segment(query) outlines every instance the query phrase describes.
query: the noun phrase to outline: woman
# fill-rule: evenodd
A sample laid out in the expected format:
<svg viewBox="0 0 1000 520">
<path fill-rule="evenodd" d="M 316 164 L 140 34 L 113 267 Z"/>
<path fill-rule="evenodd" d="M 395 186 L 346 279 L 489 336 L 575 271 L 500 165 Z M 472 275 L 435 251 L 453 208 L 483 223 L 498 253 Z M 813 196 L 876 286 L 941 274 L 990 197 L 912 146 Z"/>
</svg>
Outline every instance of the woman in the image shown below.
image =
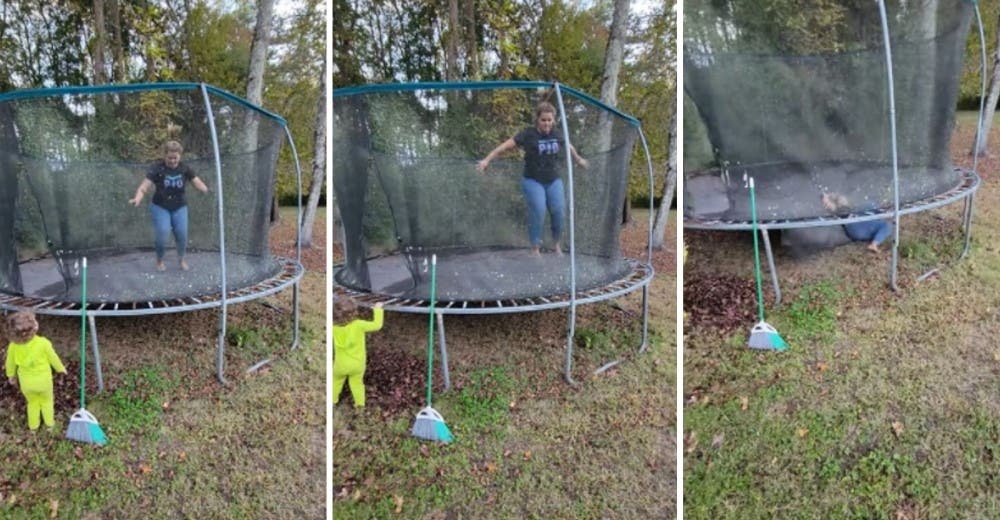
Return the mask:
<svg viewBox="0 0 1000 520">
<path fill-rule="evenodd" d="M 500 144 L 478 163 L 476 168 L 480 172 L 484 172 L 495 157 L 516 147 L 521 148 L 525 152 L 523 174 L 521 184 L 528 210 L 528 231 L 533 255 L 540 256 L 541 237 L 546 208 L 550 217 L 555 252 L 561 254 L 561 236 L 565 203 L 563 182 L 559 174 L 559 167 L 565 159 L 562 150 L 565 140 L 560 131 L 555 128 L 556 108 L 548 102 L 542 102 L 537 105 L 535 112 L 535 125 L 522 130 L 513 137 Z M 584 169 L 588 167 L 588 162 L 577 154 L 576 150 L 570 145 L 570 152 L 574 161 Z"/>
<path fill-rule="evenodd" d="M 173 231 L 178 254 L 180 268 L 186 272 L 189 268 L 184 258 L 186 253 L 188 222 L 188 215 L 185 194 L 185 186 L 189 182 L 203 193 L 208 193 L 208 188 L 201 179 L 197 177 L 191 168 L 181 162 L 183 148 L 178 141 L 169 141 L 164 144 L 164 159 L 153 164 L 135 193 L 134 197 L 128 201 L 138 208 L 145 193 L 155 186 L 155 191 L 149 208 L 155 233 L 156 269 L 163 272 L 166 268 L 163 261 L 168 235 Z"/>
</svg>

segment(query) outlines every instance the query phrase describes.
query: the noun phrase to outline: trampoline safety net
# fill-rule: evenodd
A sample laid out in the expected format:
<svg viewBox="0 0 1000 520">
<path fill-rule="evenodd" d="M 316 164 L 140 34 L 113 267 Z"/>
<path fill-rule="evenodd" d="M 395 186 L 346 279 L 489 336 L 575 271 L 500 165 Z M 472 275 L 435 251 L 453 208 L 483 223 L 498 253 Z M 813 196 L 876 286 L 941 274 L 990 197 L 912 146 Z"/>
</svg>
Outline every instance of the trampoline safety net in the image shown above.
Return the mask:
<svg viewBox="0 0 1000 520">
<path fill-rule="evenodd" d="M 821 203 L 822 193 L 837 193 L 848 203 L 838 211 L 850 214 L 893 207 L 892 154 L 886 54 L 878 2 L 827 2 L 813 9 L 790 3 L 787 9 L 762 10 L 756 3 L 733 0 L 693 0 L 685 3 L 684 56 L 684 91 L 697 109 L 686 111 L 686 118 L 699 118 L 710 140 L 715 166 L 685 171 L 685 218 L 742 222 L 751 221 L 744 173 L 756 178 L 759 220 L 809 219 L 831 214 Z M 886 5 L 894 81 L 898 148 L 900 205 L 943 194 L 961 183 L 961 175 L 950 164 L 949 148 L 966 39 L 973 11 L 967 0 L 887 1 Z"/>
<path fill-rule="evenodd" d="M 568 294 L 570 289 L 570 257 L 554 254 L 551 216 L 545 216 L 543 254 L 532 257 L 527 229 L 527 208 L 521 184 L 524 167 L 523 154 L 519 149 L 496 158 L 483 173 L 475 167 L 495 147 L 525 128 L 535 126 L 535 105 L 545 100 L 560 110 L 553 84 L 486 87 L 476 84 L 426 84 L 422 85 L 382 85 L 334 90 L 333 154 L 332 179 L 345 233 L 345 265 L 334 273 L 336 283 L 354 290 L 405 299 L 427 300 L 430 296 L 429 260 L 433 253 L 438 257 L 436 299 L 443 301 L 492 301 Z M 555 127 L 561 135 L 562 118 L 568 123 L 570 143 L 589 164 L 587 168 L 573 167 L 577 290 L 586 290 L 617 280 L 631 270 L 621 255 L 618 234 L 630 160 L 638 134 L 638 122 L 572 89 L 561 87 L 565 112 L 556 114 Z M 564 188 L 568 192 L 564 139 L 560 147 L 558 165 Z M 568 209 L 563 216 L 562 249 L 569 248 Z"/>
<path fill-rule="evenodd" d="M 212 134 L 202 89 L 195 83 L 40 90 L 0 94 L 0 292 L 52 301 L 80 302 L 80 257 L 88 257 L 88 302 L 147 302 L 218 294 L 221 288 L 220 241 L 217 190 L 223 195 L 227 290 L 248 286 L 277 273 L 280 266 L 268 251 L 268 230 L 277 155 L 284 137 L 284 122 L 221 90 L 207 88 L 221 160 L 222 186 L 218 186 Z M 137 208 L 128 203 L 152 166 L 164 157 L 163 144 L 172 139 L 184 147 L 182 160 L 211 190 L 205 195 L 189 184 L 185 188 L 188 210 L 188 271 L 180 270 L 173 236 L 168 237 L 164 273 L 155 269 L 154 234 L 150 211 L 152 189 Z"/>
</svg>

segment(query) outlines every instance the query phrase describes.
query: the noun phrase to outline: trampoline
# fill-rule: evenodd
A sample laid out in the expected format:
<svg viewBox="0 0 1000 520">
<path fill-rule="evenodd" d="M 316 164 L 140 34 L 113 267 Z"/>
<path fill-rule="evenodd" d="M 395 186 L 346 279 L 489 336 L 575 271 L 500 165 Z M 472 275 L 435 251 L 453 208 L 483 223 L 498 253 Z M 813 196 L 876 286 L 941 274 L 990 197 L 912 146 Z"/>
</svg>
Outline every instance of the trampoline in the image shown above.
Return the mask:
<svg viewBox="0 0 1000 520">
<path fill-rule="evenodd" d="M 269 223 L 278 155 L 283 141 L 287 140 L 295 163 L 297 186 L 301 193 L 301 175 L 294 145 L 285 120 L 227 92 L 203 83 L 163 83 L 22 90 L 0 95 L 0 309 L 27 309 L 39 314 L 77 316 L 84 313 L 89 321 L 98 387 L 104 388 L 95 318 L 151 315 L 220 308 L 216 369 L 218 381 L 225 382 L 224 361 L 228 305 L 255 300 L 292 287 L 293 349 L 299 344 L 299 281 L 304 272 L 299 248 L 294 259 L 271 256 L 268 246 Z M 162 144 L 167 140 L 177 140 L 185 147 L 182 159 L 211 189 L 206 195 L 189 188 L 186 195 L 189 216 L 187 270 L 180 269 L 175 249 L 167 249 L 165 271 L 156 270 L 148 196 L 138 208 L 127 203 L 153 163 L 163 157 Z M 86 309 L 81 306 L 81 258 L 88 260 Z"/>
<path fill-rule="evenodd" d="M 571 384 L 576 306 L 614 298 L 643 289 L 641 353 L 648 344 L 648 286 L 653 276 L 651 240 L 644 260 L 623 258 L 618 240 L 631 160 L 637 143 L 647 148 L 639 121 L 577 90 L 554 82 L 432 83 L 369 85 L 333 90 L 333 185 L 342 221 L 345 263 L 334 268 L 334 295 L 349 295 L 366 307 L 381 303 L 389 311 L 427 314 L 430 306 L 430 258 L 437 257 L 435 310 L 439 327 L 446 388 L 448 384 L 444 315 L 519 313 L 561 308 L 569 309 L 564 375 Z M 520 184 L 524 162 L 517 152 L 495 158 L 484 173 L 476 170 L 477 162 L 520 129 L 533 126 L 537 103 L 548 102 L 556 108 L 555 127 L 561 134 L 559 162 L 566 204 L 561 241 L 566 250 L 561 254 L 554 250 L 551 215 L 546 217 L 541 255 L 533 255 L 526 225 L 528 211 Z M 582 171 L 564 151 L 572 145 L 589 163 Z M 652 167 L 646 149 L 646 165 L 652 205 Z"/>
<path fill-rule="evenodd" d="M 971 171 L 952 166 L 950 159 L 950 135 L 953 128 L 966 40 L 973 17 L 980 19 L 977 3 L 960 0 L 937 0 L 929 2 L 880 1 L 839 7 L 835 16 L 824 18 L 824 13 L 797 12 L 805 21 L 775 15 L 767 21 L 744 11 L 738 2 L 697 0 L 685 9 L 684 93 L 695 109 L 686 111 L 689 128 L 703 128 L 712 147 L 712 164 L 687 158 L 685 172 L 684 226 L 691 229 L 752 230 L 747 176 L 755 179 L 759 223 L 777 302 L 782 300 L 768 231 L 835 226 L 876 219 L 892 219 L 895 226 L 888 284 L 896 291 L 900 216 L 963 201 L 962 223 L 965 242 L 962 258 L 969 250 L 974 193 L 981 183 L 974 163 Z M 833 212 L 822 206 L 822 194 L 841 194 L 847 204 Z M 804 22 L 814 34 L 785 32 L 784 24 Z"/>
</svg>

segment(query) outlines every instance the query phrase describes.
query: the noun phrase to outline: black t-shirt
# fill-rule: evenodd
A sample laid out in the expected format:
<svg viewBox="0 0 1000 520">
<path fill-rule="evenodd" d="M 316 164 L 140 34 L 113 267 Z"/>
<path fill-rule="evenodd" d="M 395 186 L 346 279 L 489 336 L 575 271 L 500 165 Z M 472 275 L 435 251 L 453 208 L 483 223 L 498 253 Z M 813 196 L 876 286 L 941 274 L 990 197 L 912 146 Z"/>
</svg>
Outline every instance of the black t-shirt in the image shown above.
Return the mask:
<svg viewBox="0 0 1000 520">
<path fill-rule="evenodd" d="M 565 160 L 563 148 L 565 142 L 559 130 L 554 128 L 547 134 L 541 134 L 536 127 L 529 127 L 522 130 L 514 136 L 513 140 L 525 153 L 524 177 L 539 181 L 544 184 L 548 184 L 559 178 L 559 167 Z"/>
<path fill-rule="evenodd" d="M 156 189 L 152 201 L 155 204 L 169 211 L 174 211 L 186 205 L 185 194 L 185 186 L 196 176 L 192 169 L 182 162 L 172 169 L 166 166 L 165 161 L 161 160 L 152 165 L 146 175 L 146 179 L 153 183 Z"/>
</svg>

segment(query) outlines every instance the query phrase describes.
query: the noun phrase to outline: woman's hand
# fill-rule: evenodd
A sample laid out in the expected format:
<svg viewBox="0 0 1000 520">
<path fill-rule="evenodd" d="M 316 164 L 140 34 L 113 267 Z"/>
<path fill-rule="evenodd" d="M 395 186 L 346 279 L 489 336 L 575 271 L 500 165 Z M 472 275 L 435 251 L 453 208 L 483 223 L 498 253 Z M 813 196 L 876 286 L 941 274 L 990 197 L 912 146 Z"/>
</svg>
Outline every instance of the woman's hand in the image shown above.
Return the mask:
<svg viewBox="0 0 1000 520">
<path fill-rule="evenodd" d="M 490 159 L 483 159 L 477 163 L 476 168 L 477 171 L 482 173 L 483 172 L 487 169 L 490 163 Z"/>
<path fill-rule="evenodd" d="M 581 168 L 585 170 L 589 168 L 589 162 L 585 159 L 581 157 L 577 161 L 579 166 L 581 166 Z"/>
<path fill-rule="evenodd" d="M 138 207 L 142 200 L 143 196 L 144 195 L 138 194 L 128 201 L 132 206 Z"/>
</svg>

